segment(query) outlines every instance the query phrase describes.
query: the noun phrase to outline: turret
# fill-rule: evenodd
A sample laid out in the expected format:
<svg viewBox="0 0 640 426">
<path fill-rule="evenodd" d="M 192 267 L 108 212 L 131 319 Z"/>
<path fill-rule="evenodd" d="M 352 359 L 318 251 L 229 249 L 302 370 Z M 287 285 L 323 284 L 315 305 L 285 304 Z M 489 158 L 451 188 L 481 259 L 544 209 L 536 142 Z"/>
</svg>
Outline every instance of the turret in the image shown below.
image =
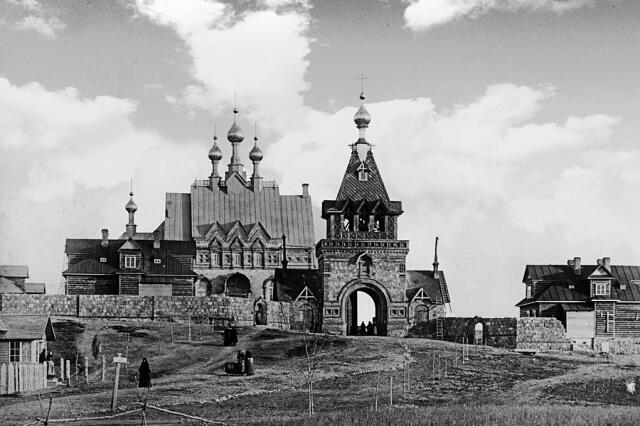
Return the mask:
<svg viewBox="0 0 640 426">
<path fill-rule="evenodd" d="M 263 158 L 262 150 L 258 147 L 258 143 L 257 132 L 254 131 L 254 145 L 249 154 L 250 159 L 253 164 L 253 173 L 251 178 L 252 186 L 254 191 L 260 191 L 262 188 L 262 178 L 259 171 L 259 166 L 260 162 Z"/>
<path fill-rule="evenodd" d="M 136 232 L 135 217 L 135 213 L 137 210 L 137 206 L 133 200 L 134 193 L 132 191 L 128 194 L 130 195 L 130 199 L 126 205 L 125 208 L 128 213 L 128 218 L 129 218 L 128 222 L 126 226 L 126 234 L 131 238 L 135 237 Z"/>
</svg>

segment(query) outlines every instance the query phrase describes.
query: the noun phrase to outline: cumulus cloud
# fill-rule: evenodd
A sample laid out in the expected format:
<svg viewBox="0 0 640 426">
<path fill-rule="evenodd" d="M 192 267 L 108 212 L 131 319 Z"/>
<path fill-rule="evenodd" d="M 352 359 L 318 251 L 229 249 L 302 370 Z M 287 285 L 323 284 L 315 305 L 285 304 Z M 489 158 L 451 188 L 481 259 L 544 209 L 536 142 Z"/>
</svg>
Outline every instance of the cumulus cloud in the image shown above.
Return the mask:
<svg viewBox="0 0 640 426">
<path fill-rule="evenodd" d="M 485 288 L 474 286 L 473 280 L 493 282 L 503 295 L 498 306 L 486 306 L 496 312 L 511 313 L 511 306 L 522 296 L 518 282 L 523 265 L 536 257 L 547 255 L 550 243 L 558 250 L 578 247 L 574 234 L 584 232 L 593 247 L 604 247 L 599 238 L 584 228 L 594 221 L 606 221 L 607 215 L 628 220 L 615 211 L 611 191 L 624 179 L 634 183 L 640 176 L 633 167 L 633 157 L 619 156 L 595 169 L 586 153 L 601 152 L 609 142 L 618 118 L 600 114 L 566 118 L 561 122 L 536 122 L 537 115 L 547 98 L 555 95 L 555 89 L 547 86 L 536 88 L 511 84 L 490 85 L 476 100 L 447 109 L 439 108 L 428 98 L 393 100 L 367 104 L 373 119 L 366 136 L 374 145 L 374 154 L 391 197 L 402 201 L 405 212 L 400 219 L 399 234 L 412 242 L 407 266 L 419 269 L 430 267 L 434 236 L 441 235 L 441 265 L 446 271 L 457 312 L 478 312 L 476 301 L 488 302 Z M 310 180 L 312 197 L 316 203 L 335 197 L 349 154 L 349 145 L 358 138 L 352 119 L 355 107 L 341 109 L 333 114 L 315 112 L 309 118 L 309 130 L 288 133 L 265 151 L 265 164 L 273 158 L 287 165 L 278 169 L 285 192 L 297 191 L 297 183 Z M 619 240 L 628 232 L 621 226 L 609 230 L 607 236 Z M 556 231 L 539 241 L 529 237 L 550 228 Z M 594 197 L 603 197 L 593 215 L 589 206 Z M 506 276 L 516 277 L 513 282 L 494 282 Z M 631 183 L 625 186 L 625 197 L 633 192 Z M 318 239 L 323 236 L 323 227 L 317 224 Z M 603 173 L 613 174 L 612 180 L 602 180 Z M 545 262 L 564 261 L 546 257 Z"/>
<path fill-rule="evenodd" d="M 66 29 L 66 24 L 56 16 L 45 9 L 39 1 L 35 0 L 6 0 L 10 3 L 29 13 L 13 24 L 12 28 L 19 31 L 34 31 L 44 37 L 50 39 L 55 39 L 62 30 Z"/>
<path fill-rule="evenodd" d="M 306 57 L 310 51 L 309 41 L 306 35 L 309 24 L 306 2 L 298 1 L 263 1 L 264 8 L 240 12 L 227 4 L 215 1 L 174 2 L 166 0 L 137 0 L 136 5 L 139 13 L 157 23 L 174 29 L 188 47 L 192 60 L 189 71 L 196 83 L 186 88 L 181 100 L 190 105 L 217 113 L 222 108 L 232 103 L 236 94 L 241 111 L 249 114 L 252 119 L 260 120 L 261 126 L 278 129 L 288 124 L 301 122 L 308 111 L 303 103 L 302 94 L 309 87 L 304 77 L 308 64 Z"/>
<path fill-rule="evenodd" d="M 406 25 L 413 30 L 425 30 L 457 20 L 464 18 L 476 18 L 493 11 L 514 11 L 518 10 L 545 11 L 559 13 L 593 4 L 593 0 L 410 0 L 404 14 Z"/>
</svg>

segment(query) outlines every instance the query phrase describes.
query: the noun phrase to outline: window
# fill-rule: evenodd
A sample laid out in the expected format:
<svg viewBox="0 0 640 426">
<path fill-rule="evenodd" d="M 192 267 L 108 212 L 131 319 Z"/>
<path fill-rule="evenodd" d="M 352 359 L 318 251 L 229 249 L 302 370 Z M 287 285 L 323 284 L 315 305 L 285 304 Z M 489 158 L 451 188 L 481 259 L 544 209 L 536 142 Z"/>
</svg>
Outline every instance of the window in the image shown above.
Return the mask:
<svg viewBox="0 0 640 426">
<path fill-rule="evenodd" d="M 21 342 L 19 341 L 10 341 L 10 356 L 9 361 L 12 362 L 20 362 L 21 360 Z"/>
<path fill-rule="evenodd" d="M 612 333 L 613 331 L 614 315 L 611 313 L 607 312 L 606 315 L 605 332 L 608 333 Z"/>
<path fill-rule="evenodd" d="M 598 296 L 602 295 L 604 296 L 608 295 L 608 282 L 606 281 L 597 281 L 593 284 L 595 284 L 595 295 Z"/>
<path fill-rule="evenodd" d="M 215 267 L 219 267 L 220 265 L 220 254 L 216 252 L 213 252 L 211 255 L 212 259 L 211 266 Z"/>
<path fill-rule="evenodd" d="M 526 285 L 526 299 L 531 299 L 532 297 L 532 286 L 530 285 Z"/>
<path fill-rule="evenodd" d="M 254 256 L 254 267 L 264 267 L 264 254 L 261 252 L 256 252 Z"/>
<path fill-rule="evenodd" d="M 241 267 L 242 265 L 242 254 L 237 252 L 232 254 L 233 260 L 233 266 L 237 267 Z"/>
<path fill-rule="evenodd" d="M 137 257 L 134 255 L 126 255 L 124 258 L 125 269 L 126 268 L 137 268 Z"/>
<path fill-rule="evenodd" d="M 103 257 L 100 257 L 100 263 L 105 263 L 107 262 L 107 258 Z"/>
<path fill-rule="evenodd" d="M 154 259 L 154 264 L 161 264 L 161 259 L 157 258 Z"/>
<path fill-rule="evenodd" d="M 357 170 L 358 170 L 358 177 L 359 181 L 368 181 L 368 170 L 365 165 L 364 163 L 361 163 Z"/>
</svg>

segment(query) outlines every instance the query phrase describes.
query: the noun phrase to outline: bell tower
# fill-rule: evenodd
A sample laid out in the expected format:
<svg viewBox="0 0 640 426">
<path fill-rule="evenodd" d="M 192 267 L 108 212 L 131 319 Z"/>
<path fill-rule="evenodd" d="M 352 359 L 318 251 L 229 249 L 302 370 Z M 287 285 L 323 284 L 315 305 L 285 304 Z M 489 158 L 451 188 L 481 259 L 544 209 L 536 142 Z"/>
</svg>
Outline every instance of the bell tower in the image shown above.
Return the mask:
<svg viewBox="0 0 640 426">
<path fill-rule="evenodd" d="M 375 305 L 374 334 L 404 336 L 407 330 L 406 272 L 405 264 L 410 242 L 396 239 L 398 218 L 403 212 L 401 202 L 390 200 L 372 151 L 372 147 L 365 137 L 371 117 L 364 104 L 364 92 L 360 94 L 361 104 L 354 117 L 354 121 L 359 132 L 358 140 L 352 145 L 348 164 L 336 199 L 322 201 L 322 217 L 326 222 L 326 238 L 319 241 L 315 248 L 323 289 L 323 331 L 345 334 L 357 334 L 357 292 L 362 291 L 371 297 Z"/>
</svg>

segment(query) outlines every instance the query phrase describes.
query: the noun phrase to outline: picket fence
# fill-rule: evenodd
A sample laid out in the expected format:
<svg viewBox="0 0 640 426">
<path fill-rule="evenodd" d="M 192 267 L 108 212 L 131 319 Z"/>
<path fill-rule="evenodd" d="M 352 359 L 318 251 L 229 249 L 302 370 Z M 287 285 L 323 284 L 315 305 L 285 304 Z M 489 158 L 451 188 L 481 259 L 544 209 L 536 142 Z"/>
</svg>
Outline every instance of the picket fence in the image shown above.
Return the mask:
<svg viewBox="0 0 640 426">
<path fill-rule="evenodd" d="M 11 394 L 19 392 L 37 390 L 47 387 L 47 375 L 46 364 L 32 363 L 9 363 L 0 365 L 0 394 Z"/>
</svg>

